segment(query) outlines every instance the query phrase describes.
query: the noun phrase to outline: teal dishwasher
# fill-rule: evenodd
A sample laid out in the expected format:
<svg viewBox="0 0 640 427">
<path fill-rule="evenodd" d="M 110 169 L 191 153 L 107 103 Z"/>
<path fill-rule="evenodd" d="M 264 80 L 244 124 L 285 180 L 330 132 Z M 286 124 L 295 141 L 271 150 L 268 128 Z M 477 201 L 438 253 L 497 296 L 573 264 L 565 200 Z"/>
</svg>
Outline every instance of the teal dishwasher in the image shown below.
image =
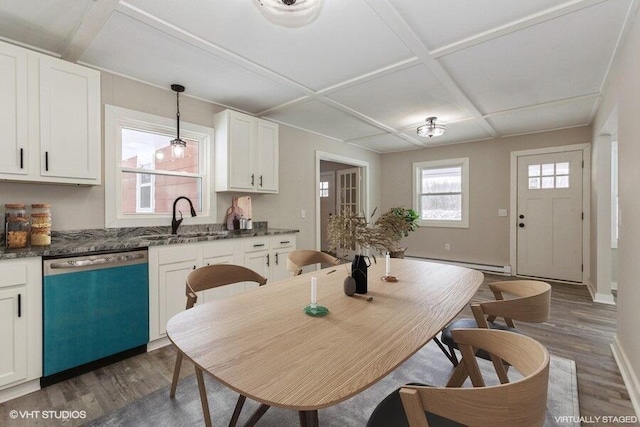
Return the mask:
<svg viewBox="0 0 640 427">
<path fill-rule="evenodd" d="M 149 305 L 148 260 L 146 249 L 131 252 L 109 253 L 60 259 L 44 259 L 43 265 L 43 375 L 40 382 L 43 387 L 146 351 L 149 334 Z"/>
</svg>

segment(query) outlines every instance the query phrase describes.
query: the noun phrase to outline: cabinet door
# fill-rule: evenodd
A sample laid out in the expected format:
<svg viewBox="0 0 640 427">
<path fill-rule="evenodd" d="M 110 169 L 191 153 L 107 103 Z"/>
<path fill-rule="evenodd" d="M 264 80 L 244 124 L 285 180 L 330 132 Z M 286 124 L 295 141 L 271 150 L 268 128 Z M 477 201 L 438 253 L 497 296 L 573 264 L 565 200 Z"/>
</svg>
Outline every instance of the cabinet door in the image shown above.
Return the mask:
<svg viewBox="0 0 640 427">
<path fill-rule="evenodd" d="M 166 325 L 169 319 L 185 309 L 187 300 L 185 291 L 187 275 L 192 271 L 197 268 L 197 259 L 193 260 L 160 265 L 158 269 L 159 307 L 158 335 L 162 336 L 166 335 Z"/>
<path fill-rule="evenodd" d="M 269 251 L 265 250 L 248 253 L 245 253 L 244 260 L 244 266 L 269 279 L 270 264 L 272 260 Z M 237 290 L 247 290 L 256 288 L 260 285 L 254 282 L 245 282 L 243 287 L 238 287 Z"/>
<path fill-rule="evenodd" d="M 240 285 L 244 289 L 244 284 L 230 284 L 230 285 L 209 289 L 203 292 L 203 295 L 198 297 L 198 301 L 207 302 L 214 300 L 219 299 L 235 294 L 237 285 Z M 223 264 L 234 264 L 234 254 L 226 255 L 204 258 L 204 265 Z"/>
<path fill-rule="evenodd" d="M 229 161 L 229 188 L 236 190 L 254 190 L 257 178 L 252 154 L 253 150 L 254 132 L 254 124 L 256 119 L 247 115 L 230 112 L 229 117 L 228 149 Z"/>
<path fill-rule="evenodd" d="M 3 102 L 0 102 L 0 174 L 11 174 L 26 175 L 28 171 L 28 149 L 27 145 L 28 141 L 27 72 L 27 51 L 11 45 L 0 43 L 0 98 Z"/>
<path fill-rule="evenodd" d="M 72 182 L 98 184 L 101 178 L 100 101 L 100 89 L 99 72 L 54 58 L 42 56 L 39 61 L 40 107 L 40 145 L 41 175 L 47 177 L 65 178 Z"/>
<path fill-rule="evenodd" d="M 26 287 L 21 287 L 0 289 L 0 343 L 2 343 L 0 354 L 0 387 L 26 378 L 27 374 L 27 324 L 24 311 L 25 303 Z"/>
<path fill-rule="evenodd" d="M 290 252 L 294 249 L 290 247 L 288 248 L 275 249 L 272 253 L 273 262 L 271 263 L 270 278 L 271 283 L 282 280 L 283 280 L 293 276 L 287 269 L 287 259 Z"/>
<path fill-rule="evenodd" d="M 278 124 L 262 120 L 258 120 L 257 127 L 257 134 L 255 151 L 256 155 L 257 173 L 256 190 L 262 192 L 278 192 L 278 175 L 279 171 L 278 164 L 279 159 L 278 152 Z"/>
</svg>

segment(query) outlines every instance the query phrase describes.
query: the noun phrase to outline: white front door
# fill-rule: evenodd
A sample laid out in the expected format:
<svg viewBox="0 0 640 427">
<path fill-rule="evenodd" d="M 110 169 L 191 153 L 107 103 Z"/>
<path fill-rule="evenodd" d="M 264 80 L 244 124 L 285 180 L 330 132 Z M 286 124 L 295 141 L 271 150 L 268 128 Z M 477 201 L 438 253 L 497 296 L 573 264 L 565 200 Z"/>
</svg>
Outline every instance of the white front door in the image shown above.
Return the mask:
<svg viewBox="0 0 640 427">
<path fill-rule="evenodd" d="M 582 188 L 583 156 L 582 151 L 569 151 L 547 154 L 518 156 L 517 237 L 517 274 L 521 275 L 569 281 L 582 282 L 583 274 L 583 211 Z"/>
</svg>

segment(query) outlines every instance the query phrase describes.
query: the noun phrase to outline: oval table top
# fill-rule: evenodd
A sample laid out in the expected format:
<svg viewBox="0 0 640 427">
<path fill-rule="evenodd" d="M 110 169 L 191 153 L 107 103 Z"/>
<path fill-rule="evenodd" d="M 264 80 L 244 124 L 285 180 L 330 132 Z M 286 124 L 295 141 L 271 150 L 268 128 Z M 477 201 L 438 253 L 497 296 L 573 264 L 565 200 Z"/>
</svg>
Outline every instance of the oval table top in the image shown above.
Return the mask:
<svg viewBox="0 0 640 427">
<path fill-rule="evenodd" d="M 483 274 L 471 269 L 416 260 L 390 259 L 391 274 L 398 278 L 398 282 L 386 282 L 381 280 L 385 270 L 384 262 L 373 263 L 368 272 L 368 294 L 349 297 L 343 293 L 343 281 L 351 267 L 342 265 L 328 268 L 266 285 L 240 294 L 198 305 L 171 318 L 166 326 L 169 338 L 188 358 L 219 381 L 239 393 L 264 404 L 303 411 L 314 410 L 334 405 L 364 390 L 392 371 L 426 344 L 462 310 L 474 295 L 483 281 Z M 317 303 L 329 309 L 329 315 L 322 317 L 310 317 L 302 311 L 310 302 L 312 276 L 317 277 Z"/>
</svg>

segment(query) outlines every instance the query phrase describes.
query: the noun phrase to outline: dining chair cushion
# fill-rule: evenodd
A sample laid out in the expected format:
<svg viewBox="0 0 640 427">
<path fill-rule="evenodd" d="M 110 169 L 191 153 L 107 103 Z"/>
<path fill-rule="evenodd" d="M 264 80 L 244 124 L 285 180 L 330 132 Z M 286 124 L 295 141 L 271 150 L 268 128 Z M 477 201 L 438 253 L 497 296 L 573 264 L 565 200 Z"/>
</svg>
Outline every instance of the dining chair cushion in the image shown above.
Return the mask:
<svg viewBox="0 0 640 427">
<path fill-rule="evenodd" d="M 457 343 L 453 340 L 451 332 L 456 329 L 461 329 L 478 328 L 476 320 L 472 318 L 460 318 L 462 319 L 455 320 L 444 329 L 441 334 L 441 342 L 449 347 L 458 348 Z M 504 324 L 492 322 L 487 322 L 490 329 L 494 329 L 513 332 L 520 333 L 516 328 L 512 328 Z M 490 354 L 481 349 L 476 352 L 476 356 L 486 360 L 490 360 Z"/>
<path fill-rule="evenodd" d="M 382 400 L 373 411 L 367 423 L 366 427 L 409 427 L 409 425 L 400 395 L 400 387 Z M 429 427 L 464 427 L 464 425 L 432 413 L 425 412 Z M 423 386 L 426 384 L 412 383 L 408 385 L 418 385 Z"/>
</svg>

